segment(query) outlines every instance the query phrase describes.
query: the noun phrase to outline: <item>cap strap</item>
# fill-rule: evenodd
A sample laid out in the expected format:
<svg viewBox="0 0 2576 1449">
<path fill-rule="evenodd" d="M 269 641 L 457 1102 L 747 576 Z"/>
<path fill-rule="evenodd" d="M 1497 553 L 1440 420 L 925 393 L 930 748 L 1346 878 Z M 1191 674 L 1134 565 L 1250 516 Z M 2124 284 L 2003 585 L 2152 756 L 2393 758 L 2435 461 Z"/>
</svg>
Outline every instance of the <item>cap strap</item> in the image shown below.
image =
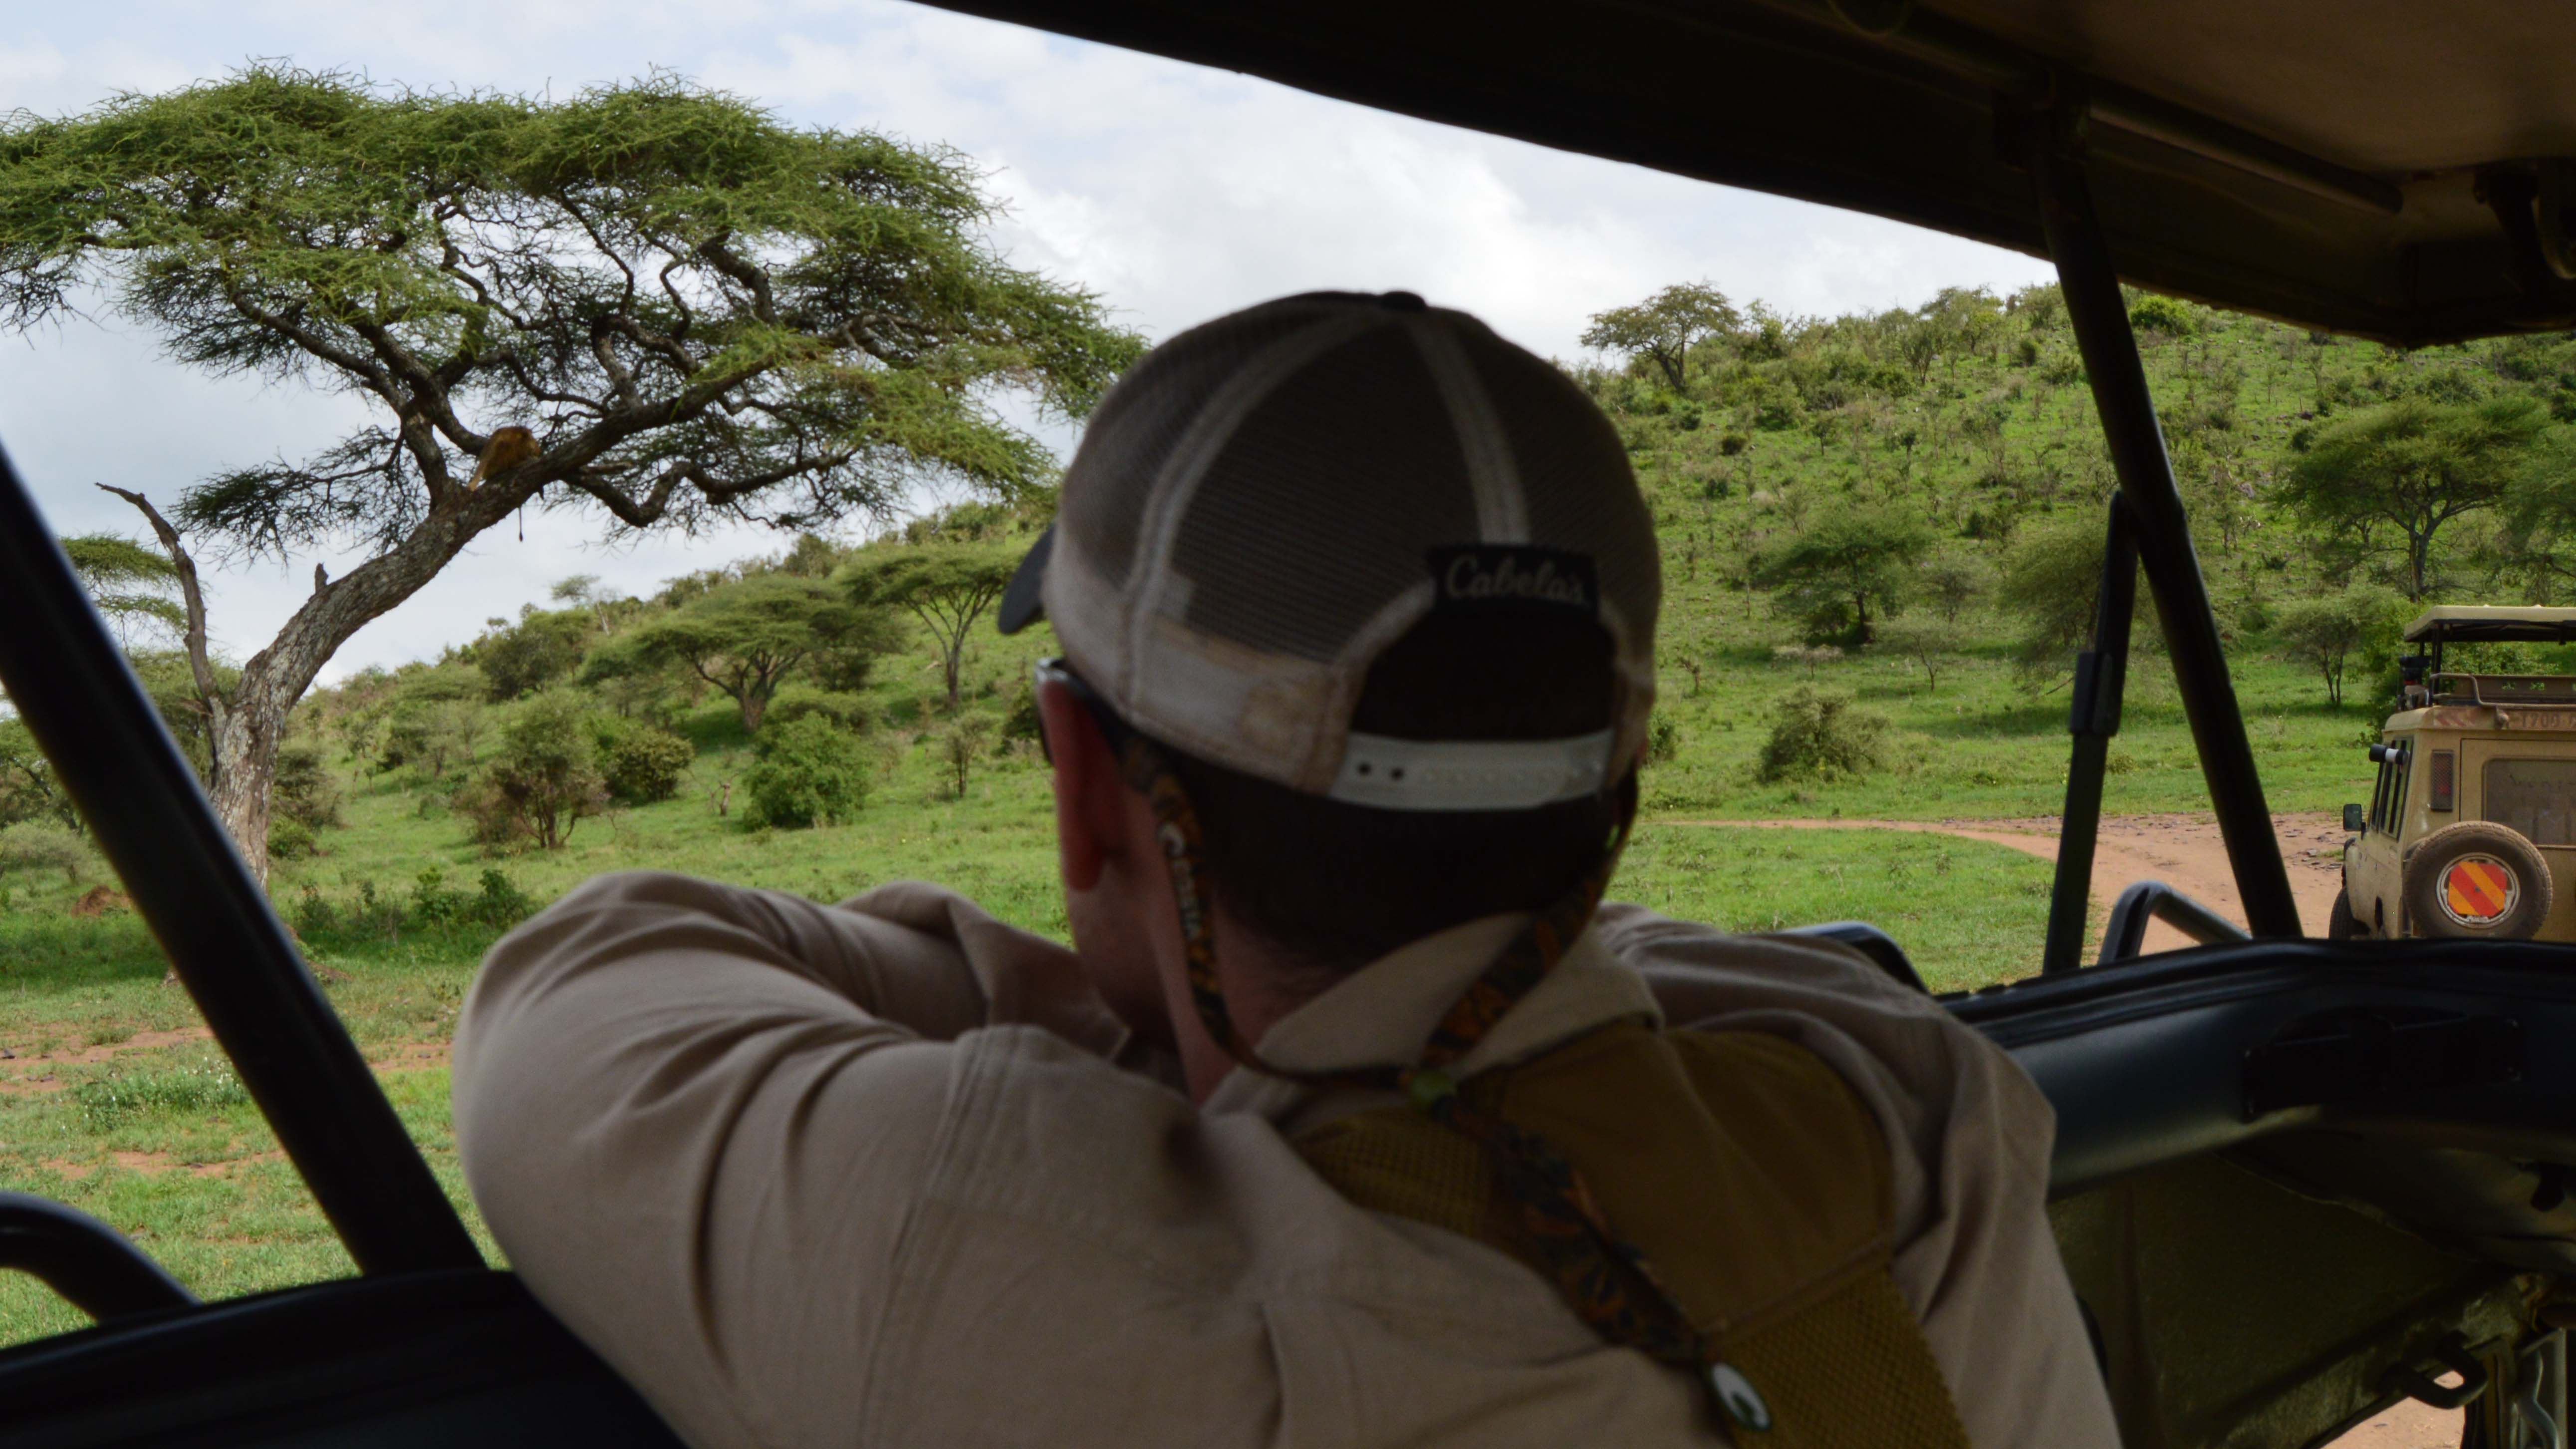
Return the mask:
<svg viewBox="0 0 2576 1449">
<path fill-rule="evenodd" d="M 1340 773 L 1326 794 L 1332 799 L 1375 808 L 1414 811 L 1466 811 L 1526 809 L 1598 795 L 1606 783 L 1617 732 L 1604 730 L 1582 736 L 1538 741 L 1419 741 L 1359 732 L 1350 733 Z"/>
</svg>

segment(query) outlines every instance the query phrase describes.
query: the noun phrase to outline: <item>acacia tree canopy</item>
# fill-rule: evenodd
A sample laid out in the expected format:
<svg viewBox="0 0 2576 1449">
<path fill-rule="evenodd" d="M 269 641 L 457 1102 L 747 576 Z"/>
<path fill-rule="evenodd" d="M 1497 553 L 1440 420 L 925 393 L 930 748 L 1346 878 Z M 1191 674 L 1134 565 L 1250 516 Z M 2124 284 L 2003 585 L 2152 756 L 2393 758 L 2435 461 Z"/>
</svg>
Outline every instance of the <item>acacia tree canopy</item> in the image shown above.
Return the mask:
<svg viewBox="0 0 2576 1449">
<path fill-rule="evenodd" d="M 960 701 L 963 651 L 973 624 L 997 603 L 1016 571 L 1020 559 L 1004 548 L 985 543 L 929 543 L 886 547 L 865 551 L 840 577 L 856 602 L 905 608 L 931 630 L 940 645 L 948 704 L 953 707 Z"/>
<path fill-rule="evenodd" d="M 723 585 L 644 625 L 594 655 L 584 674 L 593 679 L 609 677 L 634 663 L 685 669 L 735 700 L 746 733 L 757 734 L 768 706 L 783 683 L 830 652 L 882 653 L 895 642 L 879 616 L 854 606 L 826 581 L 771 572 Z"/>
<path fill-rule="evenodd" d="M 1582 346 L 1652 359 L 1675 391 L 1684 388 L 1689 349 L 1710 337 L 1731 335 L 1743 326 L 1743 316 L 1721 292 L 1704 282 L 1669 286 L 1639 304 L 1594 313 L 1580 339 Z"/>
<path fill-rule="evenodd" d="M 203 681 L 217 737 L 213 796 L 251 863 L 264 860 L 267 787 L 286 711 L 351 633 L 412 595 L 470 541 L 526 504 L 596 511 L 613 532 L 748 518 L 795 529 L 893 509 L 913 483 L 936 476 L 1009 497 L 1047 482 L 1052 460 L 998 408 L 1007 391 L 1058 413 L 1081 413 L 1142 346 L 1088 294 L 1005 264 L 984 232 L 993 207 L 963 156 L 872 135 L 791 128 L 746 102 L 660 76 L 551 102 L 492 93 L 387 91 L 344 75 L 263 66 L 161 95 L 122 95 L 76 117 L 0 119 L 0 323 L 25 330 L 101 295 L 192 367 L 298 382 L 372 403 L 376 419 L 312 457 L 231 467 L 182 491 L 168 519 L 135 493 L 188 590 L 191 647 L 201 653 L 205 626 L 182 536 L 218 557 L 354 545 L 369 557 L 316 590 L 229 692 Z"/>
<path fill-rule="evenodd" d="M 178 586 L 176 568 L 166 554 L 125 537 L 103 532 L 62 538 L 61 546 L 96 608 L 118 631 L 125 646 L 133 647 L 136 629 L 175 637 L 185 626 L 185 615 L 177 596 Z"/>
<path fill-rule="evenodd" d="M 1935 535 L 1921 519 L 1895 508 L 1846 504 L 1821 512 L 1798 531 L 1762 550 L 1753 561 L 1750 577 L 1756 586 L 1774 590 L 1776 606 L 1803 619 L 1812 636 L 1847 635 L 1857 644 L 1871 641 L 1875 619 L 1893 612 L 1910 582 L 1910 571 L 1932 547 Z"/>
<path fill-rule="evenodd" d="M 2430 555 L 2439 530 L 2459 516 L 2499 504 L 2520 472 L 2525 453 L 2549 426 L 2547 411 L 2529 396 L 2509 395 L 2475 403 L 2438 403 L 2411 397 L 2341 420 L 2324 429 L 2288 473 L 2281 495 L 2315 523 L 2347 531 L 2363 531 L 2378 523 L 2393 525 L 2405 538 L 2405 587 L 2408 598 L 2421 601 L 2431 586 Z"/>
</svg>

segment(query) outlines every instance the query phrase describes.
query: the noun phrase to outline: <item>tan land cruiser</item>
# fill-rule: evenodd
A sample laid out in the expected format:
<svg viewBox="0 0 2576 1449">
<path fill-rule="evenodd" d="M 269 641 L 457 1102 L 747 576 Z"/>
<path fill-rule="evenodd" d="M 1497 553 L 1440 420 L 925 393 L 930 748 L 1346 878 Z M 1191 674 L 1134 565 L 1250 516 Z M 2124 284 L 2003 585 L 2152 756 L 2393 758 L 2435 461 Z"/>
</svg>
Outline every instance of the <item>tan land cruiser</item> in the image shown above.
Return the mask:
<svg viewBox="0 0 2576 1449">
<path fill-rule="evenodd" d="M 2370 804 L 2345 805 L 2344 888 L 2333 905 L 2330 936 L 2576 940 L 2576 675 L 2509 675 L 2445 671 L 2444 645 L 2474 642 L 2567 642 L 2576 639 L 2576 608 L 2439 606 L 2409 624 L 2403 638 L 2420 649 L 2401 658 L 2405 708 L 2390 717 L 2368 754 L 2379 767 Z"/>
</svg>

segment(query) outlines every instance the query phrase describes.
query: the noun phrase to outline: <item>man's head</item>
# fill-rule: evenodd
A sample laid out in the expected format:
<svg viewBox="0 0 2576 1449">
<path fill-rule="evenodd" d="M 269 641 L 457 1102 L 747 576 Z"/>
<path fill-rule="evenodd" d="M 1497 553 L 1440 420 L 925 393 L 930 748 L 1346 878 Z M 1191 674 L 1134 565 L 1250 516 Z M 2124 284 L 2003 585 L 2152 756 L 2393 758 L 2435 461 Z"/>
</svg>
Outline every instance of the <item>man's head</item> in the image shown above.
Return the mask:
<svg viewBox="0 0 2576 1449">
<path fill-rule="evenodd" d="M 1638 759 L 1652 697 L 1652 637 L 1659 592 L 1655 537 L 1613 429 L 1561 373 L 1458 313 L 1426 309 L 1417 297 L 1320 294 L 1277 301 L 1188 331 L 1147 355 L 1102 404 L 1067 474 L 1059 519 L 1004 603 L 1004 628 L 1051 616 L 1076 679 L 1041 689 L 1040 706 L 1057 762 L 1060 838 L 1077 945 L 1121 1013 L 1147 1028 L 1191 1014 L 1172 978 L 1180 932 L 1153 813 L 1119 773 L 1115 737 L 1131 730 L 1154 743 L 1196 811 L 1216 892 L 1216 938 L 1237 1020 L 1256 1036 L 1263 1003 L 1288 1006 L 1350 970 L 1430 932 L 1495 913 L 1541 909 L 1596 865 L 1617 821 L 1612 792 Z"/>
</svg>

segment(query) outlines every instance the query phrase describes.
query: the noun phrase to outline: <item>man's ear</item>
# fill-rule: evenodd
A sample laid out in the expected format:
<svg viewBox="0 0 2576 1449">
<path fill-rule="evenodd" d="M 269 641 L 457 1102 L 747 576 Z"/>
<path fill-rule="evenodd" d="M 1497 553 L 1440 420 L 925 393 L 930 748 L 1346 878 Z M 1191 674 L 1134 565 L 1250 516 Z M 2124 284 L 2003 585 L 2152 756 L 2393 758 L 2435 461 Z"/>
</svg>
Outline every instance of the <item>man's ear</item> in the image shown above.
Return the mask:
<svg viewBox="0 0 2576 1449">
<path fill-rule="evenodd" d="M 1125 853 L 1127 821 L 1120 768 L 1095 719 L 1067 685 L 1050 681 L 1039 687 L 1037 702 L 1053 766 L 1060 853 L 1065 885 L 1072 891 L 1088 891 L 1097 884 L 1107 863 Z"/>
</svg>

